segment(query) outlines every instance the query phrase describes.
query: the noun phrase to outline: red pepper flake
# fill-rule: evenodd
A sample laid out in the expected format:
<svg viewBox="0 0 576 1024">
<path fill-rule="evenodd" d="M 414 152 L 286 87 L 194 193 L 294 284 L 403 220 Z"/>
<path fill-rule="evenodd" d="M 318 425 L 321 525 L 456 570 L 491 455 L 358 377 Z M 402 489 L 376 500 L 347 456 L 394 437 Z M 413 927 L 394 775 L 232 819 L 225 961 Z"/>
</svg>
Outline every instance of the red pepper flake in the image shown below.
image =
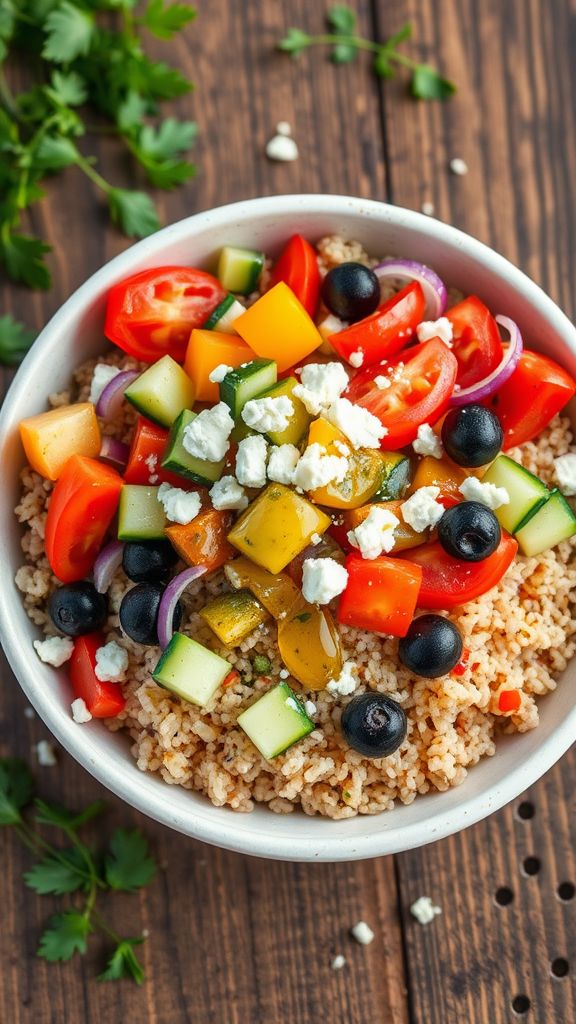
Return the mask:
<svg viewBox="0 0 576 1024">
<path fill-rule="evenodd" d="M 224 679 L 222 683 L 223 687 L 227 687 L 235 683 L 240 680 L 240 673 L 236 670 L 232 670 Z"/>
<path fill-rule="evenodd" d="M 464 647 L 460 661 L 455 665 L 450 674 L 454 676 L 460 676 L 464 675 L 467 670 L 468 666 L 468 662 L 470 655 L 470 651 Z"/>
<path fill-rule="evenodd" d="M 498 704 L 499 710 L 503 713 L 513 713 L 519 710 L 521 703 L 521 695 L 519 690 L 515 689 L 508 690 L 503 690 L 500 692 Z"/>
</svg>

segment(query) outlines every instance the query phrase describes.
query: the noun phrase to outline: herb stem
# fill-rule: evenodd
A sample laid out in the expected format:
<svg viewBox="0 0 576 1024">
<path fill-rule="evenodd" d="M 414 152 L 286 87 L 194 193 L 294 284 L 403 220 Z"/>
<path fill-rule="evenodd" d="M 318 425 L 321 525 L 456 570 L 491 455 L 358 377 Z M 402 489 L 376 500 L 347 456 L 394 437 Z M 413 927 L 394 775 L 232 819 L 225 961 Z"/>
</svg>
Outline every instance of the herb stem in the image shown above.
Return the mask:
<svg viewBox="0 0 576 1024">
<path fill-rule="evenodd" d="M 5 75 L 3 68 L 0 67 L 0 105 L 13 120 L 18 121 L 20 120 L 16 102 Z"/>
<path fill-rule="evenodd" d="M 309 47 L 315 45 L 348 45 L 374 53 L 380 52 L 385 46 L 362 37 L 351 35 L 350 36 L 337 34 L 322 34 L 324 35 L 309 36 L 306 43 L 302 42 L 302 47 Z"/>
<path fill-rule="evenodd" d="M 112 187 L 103 176 L 99 174 L 88 160 L 79 153 L 78 154 L 75 163 L 78 168 L 99 188 L 107 195 L 111 192 Z"/>
</svg>

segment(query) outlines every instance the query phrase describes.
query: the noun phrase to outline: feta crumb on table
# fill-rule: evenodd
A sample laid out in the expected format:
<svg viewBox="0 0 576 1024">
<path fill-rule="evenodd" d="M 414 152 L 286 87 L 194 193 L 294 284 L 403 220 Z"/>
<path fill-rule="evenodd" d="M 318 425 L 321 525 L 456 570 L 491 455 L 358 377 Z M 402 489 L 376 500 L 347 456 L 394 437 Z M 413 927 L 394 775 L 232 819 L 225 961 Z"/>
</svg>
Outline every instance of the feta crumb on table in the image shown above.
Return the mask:
<svg viewBox="0 0 576 1024">
<path fill-rule="evenodd" d="M 94 404 L 97 403 L 103 391 L 109 382 L 113 379 L 120 373 L 120 368 L 106 364 L 97 364 L 94 369 L 90 389 L 88 401 Z"/>
<path fill-rule="evenodd" d="M 415 453 L 425 456 L 430 456 L 441 460 L 444 450 L 440 438 L 434 431 L 430 424 L 424 423 L 419 425 L 417 439 L 414 441 L 412 446 Z"/>
<path fill-rule="evenodd" d="M 370 511 L 365 520 L 347 534 L 350 544 L 361 551 L 362 558 L 370 560 L 377 558 L 384 552 L 389 553 L 394 547 L 395 543 L 394 530 L 400 523 L 399 518 L 388 510 L 374 506 Z"/>
<path fill-rule="evenodd" d="M 30 706 L 27 706 L 24 710 L 24 716 L 29 720 L 35 719 L 36 715 L 34 709 Z"/>
<path fill-rule="evenodd" d="M 213 507 L 217 510 L 237 510 L 242 511 L 247 507 L 249 502 L 246 494 L 244 488 L 240 486 L 236 478 L 232 475 L 228 475 L 223 477 L 215 483 L 210 490 L 209 494 Z"/>
<path fill-rule="evenodd" d="M 78 724 L 86 724 L 92 720 L 92 715 L 89 711 L 83 699 L 81 698 L 77 698 L 71 703 L 72 719 Z"/>
<path fill-rule="evenodd" d="M 452 173 L 458 176 L 462 176 L 467 174 L 469 169 L 465 161 L 459 157 L 451 159 L 449 166 Z"/>
<path fill-rule="evenodd" d="M 358 684 L 358 680 L 353 674 L 357 667 L 356 663 L 352 661 L 346 661 L 343 666 L 340 675 L 338 679 L 329 681 L 326 688 L 331 694 L 339 696 L 347 696 L 355 690 Z"/>
<path fill-rule="evenodd" d="M 424 215 L 429 216 L 433 216 L 435 212 L 435 206 L 433 202 L 429 201 L 424 201 L 421 206 L 421 211 Z"/>
<path fill-rule="evenodd" d="M 162 504 L 168 520 L 183 525 L 187 525 L 197 516 L 201 508 L 201 496 L 196 492 L 189 492 L 177 487 L 173 487 L 167 483 L 162 483 L 158 490 L 158 500 Z"/>
<path fill-rule="evenodd" d="M 510 503 L 510 497 L 506 488 L 489 483 L 484 483 L 476 477 L 472 476 L 466 478 L 459 487 L 459 491 L 467 501 L 476 501 L 493 510 Z"/>
<path fill-rule="evenodd" d="M 375 934 L 366 922 L 361 920 L 350 929 L 352 935 L 356 940 L 356 941 L 362 945 L 368 945 L 375 939 Z"/>
<path fill-rule="evenodd" d="M 327 411 L 326 416 L 329 421 L 344 433 L 354 448 L 379 448 L 381 440 L 388 432 L 379 419 L 362 406 L 354 405 L 346 398 L 338 398 Z"/>
<path fill-rule="evenodd" d="M 434 917 L 442 913 L 442 909 L 434 904 L 429 896 L 422 896 L 415 901 L 410 907 L 410 912 L 422 925 L 426 925 L 432 922 Z"/>
<path fill-rule="evenodd" d="M 58 668 L 71 658 L 74 647 L 73 641 L 67 637 L 51 636 L 42 641 L 36 640 L 33 643 L 34 648 L 41 661 L 54 667 Z"/>
<path fill-rule="evenodd" d="M 305 600 L 312 604 L 327 604 L 344 591 L 348 581 L 348 573 L 344 566 L 331 557 L 325 558 L 308 558 L 303 562 L 302 591 Z"/>
<path fill-rule="evenodd" d="M 554 471 L 559 488 L 565 496 L 572 496 L 576 495 L 576 453 L 567 453 L 554 459 Z"/>
<path fill-rule="evenodd" d="M 290 136 L 292 132 L 291 124 L 284 119 L 276 124 L 276 134 Z"/>
<path fill-rule="evenodd" d="M 221 402 L 211 408 L 201 411 L 185 428 L 182 439 L 183 446 L 188 453 L 195 457 L 209 461 L 218 462 L 224 458 L 230 446 L 228 438 L 234 427 L 234 421 L 231 416 L 229 408 L 225 403 Z"/>
<path fill-rule="evenodd" d="M 42 740 L 37 743 L 35 748 L 38 764 L 42 767 L 53 767 L 57 765 L 56 751 L 52 743 L 47 740 Z"/>
<path fill-rule="evenodd" d="M 266 484 L 266 466 L 268 446 L 266 441 L 261 435 L 247 437 L 239 442 L 236 458 L 236 476 L 239 484 L 247 487 L 260 488 Z"/>
<path fill-rule="evenodd" d="M 223 363 L 218 365 L 209 373 L 208 378 L 210 382 L 220 384 L 226 375 L 233 370 L 233 367 Z"/>
<path fill-rule="evenodd" d="M 354 352 L 350 354 L 349 359 L 350 364 L 355 368 L 359 368 L 363 365 L 364 359 L 364 351 L 360 348 Z"/>
<path fill-rule="evenodd" d="M 339 456 L 327 455 L 323 446 L 315 442 L 308 446 L 299 460 L 293 475 L 293 484 L 307 491 L 322 487 L 332 482 L 341 482 L 345 477 L 348 470 L 348 462 L 346 458 Z"/>
<path fill-rule="evenodd" d="M 97 678 L 103 682 L 119 682 L 124 680 L 129 662 L 127 651 L 115 641 L 111 641 L 97 649 L 95 656 L 96 663 L 94 671 Z"/>
<path fill-rule="evenodd" d="M 269 159 L 282 162 L 292 162 L 298 159 L 299 153 L 296 141 L 289 135 L 278 133 L 271 138 L 267 143 L 265 152 Z"/>
<path fill-rule="evenodd" d="M 346 964 L 346 958 L 341 954 L 337 954 L 333 959 L 331 963 L 331 969 L 335 971 L 341 970 Z"/>
<path fill-rule="evenodd" d="M 271 431 L 280 431 L 285 430 L 294 411 L 294 404 L 288 396 L 283 395 L 276 397 L 268 397 L 249 400 L 242 410 L 241 416 L 245 424 L 260 433 L 267 433 Z"/>
<path fill-rule="evenodd" d="M 301 376 L 301 382 L 294 387 L 293 394 L 302 401 L 308 413 L 315 416 L 327 409 L 337 400 L 348 385 L 349 379 L 347 372 L 341 363 L 333 362 L 329 363 L 310 363 L 302 367 Z"/>
<path fill-rule="evenodd" d="M 453 334 L 453 328 L 452 324 L 448 318 L 443 316 L 435 321 L 423 321 L 416 327 L 416 332 L 419 342 L 425 342 L 437 337 L 449 347 L 452 348 Z"/>
<path fill-rule="evenodd" d="M 413 495 L 401 504 L 401 511 L 404 521 L 418 533 L 422 532 L 429 527 L 434 527 L 439 521 L 445 510 L 443 505 L 436 500 L 440 494 L 440 488 L 435 486 L 424 486 L 415 491 Z"/>
</svg>

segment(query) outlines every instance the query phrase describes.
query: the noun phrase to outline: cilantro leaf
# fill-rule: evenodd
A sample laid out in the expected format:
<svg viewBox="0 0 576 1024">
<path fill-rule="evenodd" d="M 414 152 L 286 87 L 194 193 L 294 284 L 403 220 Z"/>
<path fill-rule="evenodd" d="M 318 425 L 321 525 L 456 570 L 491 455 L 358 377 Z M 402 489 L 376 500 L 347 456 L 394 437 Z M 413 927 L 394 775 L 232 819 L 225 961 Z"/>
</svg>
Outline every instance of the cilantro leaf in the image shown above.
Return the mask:
<svg viewBox="0 0 576 1024">
<path fill-rule="evenodd" d="M 130 68 L 130 85 L 136 91 L 155 100 L 168 100 L 176 98 L 185 94 L 192 90 L 192 83 L 187 79 L 176 69 L 161 61 L 151 61 L 145 54 L 139 54 L 137 58 L 132 54 L 132 64 Z"/>
<path fill-rule="evenodd" d="M 123 101 L 119 104 L 116 114 L 116 122 L 121 131 L 128 131 L 141 125 L 143 118 L 148 111 L 148 105 L 144 99 L 134 90 L 130 90 Z"/>
<path fill-rule="evenodd" d="M 41 895 L 51 894 L 58 895 L 74 892 L 86 885 L 86 865 L 79 851 L 75 847 L 68 850 L 59 851 L 59 858 L 49 855 L 35 865 L 23 875 L 26 885 Z"/>
<path fill-rule="evenodd" d="M 24 325 L 16 320 L 8 313 L 0 317 L 0 363 L 7 366 L 15 366 L 19 364 L 36 338 L 36 332 L 29 329 Z"/>
<path fill-rule="evenodd" d="M 149 854 L 149 849 L 147 841 L 137 829 L 131 831 L 120 828 L 113 835 L 109 845 L 109 851 L 105 864 L 105 874 L 106 880 L 111 888 L 132 892 L 150 882 L 156 871 L 156 865 L 154 860 Z"/>
<path fill-rule="evenodd" d="M 333 46 L 330 53 L 330 58 L 333 63 L 340 64 L 348 63 L 354 60 L 358 52 L 357 47 L 352 44 L 343 41 L 342 43 L 338 43 Z"/>
<path fill-rule="evenodd" d="M 195 9 L 185 4 L 177 2 L 165 5 L 164 0 L 149 0 L 148 5 L 141 19 L 141 23 L 158 38 L 169 39 L 189 22 L 195 18 L 197 13 Z"/>
<path fill-rule="evenodd" d="M 336 5 L 329 9 L 326 16 L 328 25 L 332 30 L 338 34 L 349 35 L 354 33 L 356 26 L 356 12 L 344 5 Z"/>
<path fill-rule="evenodd" d="M 86 84 L 79 74 L 73 71 L 66 73 L 55 70 L 51 77 L 51 86 L 48 87 L 52 97 L 57 102 L 66 106 L 74 106 L 81 105 L 87 99 L 87 93 Z"/>
<path fill-rule="evenodd" d="M 89 51 L 95 25 L 93 16 L 88 12 L 71 3 L 67 0 L 63 0 L 57 7 L 51 11 L 46 20 L 45 25 L 47 36 L 42 52 L 43 58 L 59 63 L 67 63 L 82 55 L 86 55 Z"/>
<path fill-rule="evenodd" d="M 33 794 L 33 780 L 29 770 L 25 763 L 19 759 L 1 759 L 0 764 L 0 825 L 7 825 L 18 824 L 21 820 L 20 810 L 30 802 Z"/>
<path fill-rule="evenodd" d="M 50 962 L 67 961 L 76 953 L 85 954 L 87 946 L 86 939 L 92 930 L 89 919 L 74 909 L 54 916 L 49 920 L 49 926 L 42 935 L 37 955 Z"/>
<path fill-rule="evenodd" d="M 285 37 L 278 42 L 277 48 L 283 52 L 290 53 L 293 57 L 297 57 L 301 53 L 312 43 L 312 37 L 306 33 L 296 28 L 289 28 Z"/>
<path fill-rule="evenodd" d="M 109 188 L 108 199 L 111 217 L 114 223 L 129 237 L 145 237 L 159 229 L 160 222 L 152 199 L 145 192 L 128 190 L 117 188 Z"/>
<path fill-rule="evenodd" d="M 136 956 L 134 947 L 144 942 L 144 938 L 129 938 L 121 941 L 112 953 L 108 961 L 106 970 L 98 976 L 98 981 L 106 981 L 119 980 L 125 978 L 131 978 L 138 984 L 142 983 L 145 976 L 143 968 Z"/>
<path fill-rule="evenodd" d="M 426 65 L 419 65 L 414 71 L 411 83 L 411 89 L 412 95 L 419 99 L 430 100 L 444 100 L 456 92 L 456 88 L 455 84 L 441 76 L 432 66 Z"/>
<path fill-rule="evenodd" d="M 160 124 L 158 128 L 148 125 L 143 127 L 139 137 L 139 146 L 145 155 L 158 159 L 170 159 L 189 149 L 197 134 L 197 126 L 195 122 L 187 121 L 180 121 L 174 118 L 168 118 Z"/>
<path fill-rule="evenodd" d="M 23 283 L 32 288 L 47 289 L 51 283 L 51 277 L 43 258 L 44 254 L 51 251 L 51 247 L 45 244 L 41 239 L 31 236 L 15 234 L 8 234 L 0 239 L 0 256 L 11 278 L 15 281 Z"/>
<path fill-rule="evenodd" d="M 77 158 L 78 152 L 73 142 L 66 137 L 45 135 L 41 139 L 34 153 L 34 163 L 36 168 L 42 171 L 53 172 L 60 170 L 75 163 Z"/>
<path fill-rule="evenodd" d="M 166 160 L 160 162 L 146 161 L 145 167 L 147 179 L 154 187 L 166 190 L 169 190 L 186 181 L 196 173 L 195 165 L 187 161 Z"/>
<path fill-rule="evenodd" d="M 87 806 L 82 812 L 69 811 L 65 808 L 57 804 L 51 804 L 36 798 L 35 803 L 35 815 L 37 823 L 58 827 L 66 831 L 75 831 L 105 810 L 105 803 L 101 801 L 96 801 Z"/>
</svg>

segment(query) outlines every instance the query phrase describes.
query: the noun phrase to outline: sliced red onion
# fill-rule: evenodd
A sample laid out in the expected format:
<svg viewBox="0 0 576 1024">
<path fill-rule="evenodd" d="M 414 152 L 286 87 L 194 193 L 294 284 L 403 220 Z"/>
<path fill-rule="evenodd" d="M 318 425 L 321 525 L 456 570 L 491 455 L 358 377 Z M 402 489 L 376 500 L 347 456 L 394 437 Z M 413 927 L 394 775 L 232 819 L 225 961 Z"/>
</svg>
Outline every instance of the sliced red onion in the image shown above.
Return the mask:
<svg viewBox="0 0 576 1024">
<path fill-rule="evenodd" d="M 436 320 L 442 315 L 446 307 L 447 299 L 447 291 L 443 282 L 434 271 L 427 266 L 412 260 L 391 258 L 383 261 L 375 267 L 374 271 L 380 280 L 388 278 L 393 278 L 419 282 L 423 290 L 426 301 L 425 314 L 425 319 Z"/>
<path fill-rule="evenodd" d="M 494 320 L 510 334 L 510 343 L 504 347 L 503 357 L 499 364 L 488 376 L 464 389 L 456 390 L 450 400 L 450 406 L 458 407 L 473 402 L 478 402 L 488 397 L 498 390 L 510 377 L 516 368 L 523 350 L 523 340 L 519 329 L 516 323 L 508 317 L 501 315 L 497 315 Z"/>
<path fill-rule="evenodd" d="M 97 592 L 103 594 L 107 592 L 114 576 L 122 561 L 124 545 L 121 541 L 111 541 L 99 553 L 94 564 L 93 571 L 94 584 Z"/>
<path fill-rule="evenodd" d="M 126 467 L 129 457 L 130 447 L 126 444 L 116 439 L 105 436 L 102 439 L 100 454 L 100 458 L 122 470 Z"/>
<path fill-rule="evenodd" d="M 126 370 L 115 375 L 104 388 L 96 404 L 96 412 L 98 416 L 106 420 L 112 420 L 119 414 L 124 398 L 124 391 L 141 373 L 136 370 Z"/>
<path fill-rule="evenodd" d="M 189 585 L 208 571 L 206 566 L 193 566 L 184 570 L 172 579 L 166 587 L 159 605 L 157 621 L 157 629 L 160 645 L 163 649 L 168 646 L 173 634 L 173 619 L 178 601 Z"/>
</svg>

